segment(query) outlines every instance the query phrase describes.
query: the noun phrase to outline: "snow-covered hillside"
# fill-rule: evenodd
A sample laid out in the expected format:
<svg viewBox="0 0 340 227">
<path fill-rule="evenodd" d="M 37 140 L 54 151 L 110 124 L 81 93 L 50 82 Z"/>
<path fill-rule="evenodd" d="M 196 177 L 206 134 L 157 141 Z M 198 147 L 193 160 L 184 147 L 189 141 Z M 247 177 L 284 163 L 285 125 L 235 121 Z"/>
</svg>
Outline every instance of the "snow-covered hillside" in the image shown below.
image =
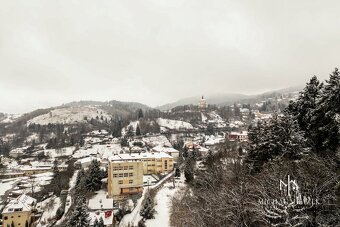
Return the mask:
<svg viewBox="0 0 340 227">
<path fill-rule="evenodd" d="M 158 118 L 157 121 L 157 122 L 160 126 L 161 127 L 168 129 L 193 129 L 193 127 L 190 123 L 182 121 L 177 120 L 173 120 L 169 119 Z"/>
<path fill-rule="evenodd" d="M 15 120 L 21 116 L 23 115 L 19 114 L 4 114 L 4 117 L 2 118 L 0 118 L 0 123 L 11 123 Z"/>
<path fill-rule="evenodd" d="M 124 136 L 127 132 L 130 127 L 132 127 L 134 133 L 135 132 L 136 132 L 137 125 L 139 124 L 139 121 L 132 121 L 128 124 L 130 125 L 128 125 L 122 129 L 121 134 Z"/>
<path fill-rule="evenodd" d="M 38 116 L 28 121 L 26 125 L 33 124 L 38 124 L 42 125 L 53 124 L 70 124 L 86 122 L 90 121 L 91 119 L 95 119 L 99 121 L 111 120 L 111 115 L 105 111 L 97 107 L 91 106 L 81 106 L 79 107 L 71 107 L 56 109 L 49 112 L 49 113 Z"/>
</svg>

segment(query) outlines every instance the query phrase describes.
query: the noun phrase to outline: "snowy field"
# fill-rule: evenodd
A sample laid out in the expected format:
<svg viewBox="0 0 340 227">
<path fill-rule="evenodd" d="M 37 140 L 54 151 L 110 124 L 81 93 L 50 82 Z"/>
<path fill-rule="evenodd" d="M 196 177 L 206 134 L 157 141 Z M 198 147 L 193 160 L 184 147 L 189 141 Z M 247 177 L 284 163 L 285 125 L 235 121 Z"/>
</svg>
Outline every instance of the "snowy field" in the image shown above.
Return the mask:
<svg viewBox="0 0 340 227">
<path fill-rule="evenodd" d="M 143 191 L 142 197 L 137 201 L 137 205 L 136 206 L 132 211 L 131 213 L 124 216 L 119 225 L 119 227 L 127 227 L 133 225 L 133 226 L 137 226 L 139 221 L 143 218 L 140 215 L 140 210 L 142 205 L 142 201 L 144 200 L 145 195 L 147 191 L 145 188 Z M 164 183 L 167 179 L 173 175 L 173 173 L 171 173 L 168 175 L 156 184 L 152 186 L 148 187 L 151 189 L 155 188 Z M 166 227 L 167 226 L 161 225 L 158 227 L 162 226 Z"/>
<path fill-rule="evenodd" d="M 71 147 L 67 147 L 59 149 L 49 149 L 43 150 L 45 155 L 51 158 L 61 157 L 62 156 L 71 156 L 76 147 L 72 146 Z M 37 151 L 36 154 L 38 154 L 43 151 Z"/>
<path fill-rule="evenodd" d="M 129 127 L 132 127 L 134 133 L 136 130 L 137 126 L 139 123 L 139 121 L 132 121 L 128 124 L 130 125 L 128 125 L 122 129 L 121 133 L 123 137 L 125 134 L 126 134 Z"/>
<path fill-rule="evenodd" d="M 37 204 L 37 207 L 39 211 L 43 212 L 41 217 L 38 222 L 37 227 L 44 227 L 49 226 L 55 217 L 58 209 L 61 205 L 61 201 L 59 197 L 53 196 Z"/>
<path fill-rule="evenodd" d="M 19 114 L 5 114 L 5 117 L 0 120 L 0 123 L 11 123 L 15 121 L 15 120 L 21 116 L 23 115 Z"/>
<path fill-rule="evenodd" d="M 171 201 L 173 197 L 177 194 L 179 190 L 183 189 L 185 186 L 185 181 L 184 174 L 182 174 L 180 179 L 176 179 L 175 182 L 176 183 L 170 182 L 165 183 L 161 189 L 160 189 L 155 197 L 155 209 L 156 211 L 155 218 L 146 221 L 146 226 L 149 227 L 158 227 L 162 226 L 166 227 L 170 226 L 170 217 Z"/>
<path fill-rule="evenodd" d="M 143 137 L 142 141 L 146 144 L 151 147 L 162 146 L 171 147 L 171 143 L 169 141 L 164 135 L 158 135 L 160 136 Z"/>
<path fill-rule="evenodd" d="M 49 113 L 38 116 L 28 121 L 26 125 L 33 124 L 47 125 L 50 124 L 62 124 L 85 123 L 91 120 L 92 118 L 101 121 L 110 120 L 112 116 L 105 111 L 96 107 L 92 106 L 84 106 L 82 107 L 71 107 L 63 108 L 52 110 Z"/>
<path fill-rule="evenodd" d="M 116 153 L 120 153 L 121 149 L 121 145 L 119 144 L 110 144 L 106 145 L 94 145 L 90 148 L 84 149 L 80 149 L 76 151 L 73 155 L 74 158 L 82 158 L 91 155 L 97 155 L 98 158 L 106 159 Z"/>
<path fill-rule="evenodd" d="M 177 120 L 173 120 L 169 119 L 158 118 L 157 121 L 157 122 L 160 126 L 161 127 L 169 129 L 177 129 L 175 130 L 184 129 L 193 129 L 193 127 L 190 123 L 182 121 Z"/>
</svg>

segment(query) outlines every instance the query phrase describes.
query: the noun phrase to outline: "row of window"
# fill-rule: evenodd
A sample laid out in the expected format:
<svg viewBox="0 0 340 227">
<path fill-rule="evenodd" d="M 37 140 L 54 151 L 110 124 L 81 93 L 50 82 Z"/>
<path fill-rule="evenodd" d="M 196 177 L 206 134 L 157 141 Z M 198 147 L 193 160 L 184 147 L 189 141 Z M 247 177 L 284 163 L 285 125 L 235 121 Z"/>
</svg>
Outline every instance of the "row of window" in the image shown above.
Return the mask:
<svg viewBox="0 0 340 227">
<path fill-rule="evenodd" d="M 114 166 L 113 169 L 113 171 L 122 170 L 133 170 L 133 166 Z"/>
<path fill-rule="evenodd" d="M 133 177 L 133 173 L 121 173 L 117 174 L 113 174 L 113 178 L 124 177 Z"/>
<path fill-rule="evenodd" d="M 118 183 L 119 184 L 123 184 L 123 180 L 119 180 Z M 133 180 L 129 180 L 129 184 L 133 184 Z"/>
</svg>

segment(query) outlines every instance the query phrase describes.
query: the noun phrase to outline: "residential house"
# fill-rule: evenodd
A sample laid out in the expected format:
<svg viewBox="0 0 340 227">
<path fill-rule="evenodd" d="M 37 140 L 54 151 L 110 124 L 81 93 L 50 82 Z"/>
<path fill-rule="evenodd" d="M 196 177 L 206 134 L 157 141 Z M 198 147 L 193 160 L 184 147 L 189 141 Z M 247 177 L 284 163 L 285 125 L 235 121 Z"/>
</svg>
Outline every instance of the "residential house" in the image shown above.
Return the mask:
<svg viewBox="0 0 340 227">
<path fill-rule="evenodd" d="M 37 200 L 25 194 L 22 194 L 15 199 L 11 200 L 6 206 L 2 212 L 3 222 L 2 226 L 6 227 L 9 226 L 17 226 L 28 227 L 32 225 L 33 221 L 33 214 L 32 214 L 35 207 L 36 201 Z"/>
</svg>

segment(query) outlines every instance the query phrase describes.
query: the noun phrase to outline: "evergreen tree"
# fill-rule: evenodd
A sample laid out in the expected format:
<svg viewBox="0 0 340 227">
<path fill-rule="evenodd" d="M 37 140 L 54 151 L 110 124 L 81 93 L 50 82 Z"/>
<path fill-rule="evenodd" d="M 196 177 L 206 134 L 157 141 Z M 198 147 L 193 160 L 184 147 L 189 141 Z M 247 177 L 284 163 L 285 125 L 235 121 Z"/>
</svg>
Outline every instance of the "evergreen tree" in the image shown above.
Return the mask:
<svg viewBox="0 0 340 227">
<path fill-rule="evenodd" d="M 212 135 L 214 134 L 214 125 L 211 123 L 209 123 L 207 127 L 207 134 Z"/>
<path fill-rule="evenodd" d="M 144 115 L 142 109 L 139 109 L 138 112 L 138 120 L 144 117 Z"/>
<path fill-rule="evenodd" d="M 59 162 L 55 159 L 53 163 L 53 173 L 54 177 L 57 177 L 59 174 L 58 163 Z"/>
<path fill-rule="evenodd" d="M 100 217 L 98 225 L 98 227 L 105 227 L 103 218 L 101 217 Z"/>
<path fill-rule="evenodd" d="M 249 132 L 249 136 L 248 153 L 246 159 L 247 162 L 252 164 L 255 170 L 257 170 L 263 166 L 267 162 L 277 158 L 287 158 L 293 160 L 299 159 L 302 154 L 309 150 L 306 148 L 306 141 L 303 133 L 299 128 L 297 122 L 293 120 L 291 116 L 287 115 L 281 116 L 274 115 L 272 120 L 266 124 L 260 124 L 256 127 L 252 128 Z"/>
<path fill-rule="evenodd" d="M 318 134 L 319 126 L 319 122 L 315 122 L 315 117 L 316 109 L 320 100 L 321 92 L 322 92 L 323 84 L 319 82 L 316 76 L 313 76 L 302 92 L 301 91 L 299 97 L 296 102 L 291 102 L 286 110 L 286 112 L 292 115 L 294 119 L 296 119 L 301 129 L 306 132 L 306 138 L 308 139 L 308 143 L 315 149 L 312 150 L 315 150 L 318 139 L 319 141 Z"/>
<path fill-rule="evenodd" d="M 154 218 L 154 214 L 155 212 L 154 208 L 154 204 L 153 200 L 150 195 L 149 193 L 148 193 L 146 198 L 140 211 L 140 215 L 146 220 L 146 219 L 150 219 Z"/>
<path fill-rule="evenodd" d="M 187 158 L 186 161 L 184 169 L 184 175 L 186 179 L 187 182 L 191 182 L 194 178 L 194 164 L 195 164 L 194 160 L 191 156 Z"/>
<path fill-rule="evenodd" d="M 177 167 L 176 166 L 175 173 L 175 177 L 180 177 L 181 175 L 180 169 Z"/>
<path fill-rule="evenodd" d="M 77 176 L 76 181 L 76 185 L 78 185 L 83 177 L 85 176 L 85 172 L 83 168 L 81 168 L 78 173 Z"/>
<path fill-rule="evenodd" d="M 61 186 L 60 180 L 61 176 L 58 168 L 58 163 L 56 159 L 55 159 L 53 163 L 53 177 L 51 181 L 52 191 L 55 193 L 53 194 L 59 195 L 62 189 Z"/>
<path fill-rule="evenodd" d="M 330 76 L 329 80 L 327 80 L 325 85 L 322 91 L 321 97 L 313 116 L 311 124 L 311 137 L 315 143 L 315 150 L 318 152 L 329 151 L 333 154 L 339 146 L 340 138 L 340 75 L 339 70 L 336 68 L 334 72 Z"/>
<path fill-rule="evenodd" d="M 83 191 L 85 187 L 86 183 L 86 175 L 84 170 L 82 167 L 81 171 L 80 169 L 77 175 L 76 182 L 76 189 L 79 191 Z"/>
<path fill-rule="evenodd" d="M 139 124 L 137 124 L 136 129 L 136 136 L 140 136 L 141 134 L 140 128 Z"/>
<path fill-rule="evenodd" d="M 319 82 L 319 81 L 316 76 L 313 76 L 310 81 L 306 85 L 306 86 L 300 94 L 298 100 L 295 102 L 290 104 L 288 108 L 288 112 L 297 120 L 301 129 L 305 131 L 307 130 L 309 125 L 311 121 L 312 115 L 316 108 L 319 100 L 321 91 L 323 84 Z"/>
<path fill-rule="evenodd" d="M 99 223 L 97 218 L 96 218 L 93 224 L 93 227 L 99 227 Z"/>
<path fill-rule="evenodd" d="M 96 191 L 100 189 L 101 187 L 101 182 L 102 176 L 100 168 L 99 163 L 97 160 L 93 160 L 91 163 L 87 172 L 86 185 L 86 189 L 89 191 Z"/>
<path fill-rule="evenodd" d="M 69 227 L 89 227 L 90 225 L 90 221 L 89 216 L 86 205 L 85 200 L 86 202 L 85 198 L 81 197 L 77 199 L 76 205 L 68 221 L 66 226 Z"/>
<path fill-rule="evenodd" d="M 131 137 L 134 136 L 134 131 L 132 126 L 130 126 L 132 125 L 128 126 L 126 134 L 127 137 Z"/>
</svg>

